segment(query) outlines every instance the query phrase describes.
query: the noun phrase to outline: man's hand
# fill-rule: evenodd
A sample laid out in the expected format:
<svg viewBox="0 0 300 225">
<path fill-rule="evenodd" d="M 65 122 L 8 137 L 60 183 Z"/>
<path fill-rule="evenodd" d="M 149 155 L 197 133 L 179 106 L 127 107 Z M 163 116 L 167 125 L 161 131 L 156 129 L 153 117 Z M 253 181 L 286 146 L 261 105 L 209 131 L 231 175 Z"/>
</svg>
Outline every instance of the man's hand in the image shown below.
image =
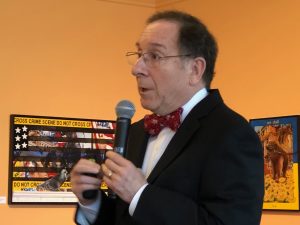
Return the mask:
<svg viewBox="0 0 300 225">
<path fill-rule="evenodd" d="M 109 188 L 113 191 L 122 199 L 126 202 L 130 203 L 137 192 L 143 185 L 147 183 L 147 182 L 141 170 L 134 166 L 131 162 L 120 155 L 112 151 L 108 151 L 106 154 L 107 159 L 106 159 L 105 163 L 101 165 L 103 173 L 103 179 Z"/>
<path fill-rule="evenodd" d="M 87 190 L 98 190 L 100 186 L 101 182 L 101 170 L 100 165 L 89 160 L 85 159 L 82 159 L 78 161 L 78 162 L 73 168 L 71 172 L 71 180 L 72 190 L 73 192 L 77 197 L 81 204 L 86 205 L 93 203 L 94 199 L 85 199 L 82 195 L 83 192 Z M 87 175 L 89 174 L 93 174 L 96 176 L 95 177 Z"/>
</svg>

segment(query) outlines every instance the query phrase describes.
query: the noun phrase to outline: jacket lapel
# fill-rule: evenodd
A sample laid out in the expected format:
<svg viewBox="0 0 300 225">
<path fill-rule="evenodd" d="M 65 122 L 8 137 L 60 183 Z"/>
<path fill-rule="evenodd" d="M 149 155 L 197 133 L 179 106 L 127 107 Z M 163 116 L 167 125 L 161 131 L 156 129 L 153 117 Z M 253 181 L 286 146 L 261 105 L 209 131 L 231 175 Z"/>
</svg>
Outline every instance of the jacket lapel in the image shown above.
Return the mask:
<svg viewBox="0 0 300 225">
<path fill-rule="evenodd" d="M 128 146 L 131 150 L 127 152 L 126 158 L 131 161 L 134 165 L 140 168 L 142 167 L 143 162 L 147 145 L 149 136 L 144 130 L 143 120 L 141 120 L 131 126 L 135 126 L 130 128 L 130 130 L 128 142 Z"/>
<path fill-rule="evenodd" d="M 199 129 L 200 119 L 206 115 L 214 108 L 219 104 L 223 102 L 222 99 L 217 90 L 213 90 L 208 96 L 195 106 L 185 119 L 172 139 L 166 149 L 162 156 L 147 179 L 150 184 L 159 176 L 163 170 L 169 166 L 184 149 L 184 147 L 189 141 L 195 132 Z"/>
</svg>

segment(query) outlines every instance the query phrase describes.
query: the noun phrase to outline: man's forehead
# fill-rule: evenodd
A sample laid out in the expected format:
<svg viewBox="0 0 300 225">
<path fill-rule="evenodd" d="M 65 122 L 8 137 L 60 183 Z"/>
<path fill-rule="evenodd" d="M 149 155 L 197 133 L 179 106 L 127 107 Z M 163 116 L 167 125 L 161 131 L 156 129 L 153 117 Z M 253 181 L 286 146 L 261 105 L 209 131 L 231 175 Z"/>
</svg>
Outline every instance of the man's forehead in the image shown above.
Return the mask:
<svg viewBox="0 0 300 225">
<path fill-rule="evenodd" d="M 146 26 L 143 32 L 142 32 L 138 41 L 136 44 L 137 47 L 142 47 L 142 45 L 146 44 L 153 47 L 161 48 L 165 48 L 171 43 L 169 42 L 175 43 L 177 42 L 178 32 L 178 24 L 174 23 L 175 22 L 163 21 L 157 21 Z"/>
</svg>

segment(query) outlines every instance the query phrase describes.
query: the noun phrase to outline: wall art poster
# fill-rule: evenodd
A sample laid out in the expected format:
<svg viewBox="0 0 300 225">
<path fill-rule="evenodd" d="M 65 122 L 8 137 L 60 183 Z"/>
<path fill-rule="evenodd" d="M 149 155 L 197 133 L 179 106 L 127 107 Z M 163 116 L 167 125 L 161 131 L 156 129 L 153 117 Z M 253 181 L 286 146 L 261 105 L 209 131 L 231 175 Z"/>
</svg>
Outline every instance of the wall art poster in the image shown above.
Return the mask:
<svg viewBox="0 0 300 225">
<path fill-rule="evenodd" d="M 81 158 L 93 160 L 98 163 L 102 163 L 106 151 L 112 149 L 113 145 L 115 125 L 115 121 L 105 120 L 82 119 L 40 116 L 18 115 L 10 115 L 10 136 L 9 185 L 8 198 L 9 204 L 34 204 L 39 203 L 50 204 L 65 203 L 74 204 L 78 200 L 71 191 L 70 176 L 70 172 L 75 163 Z M 101 189 L 107 189 L 106 185 L 102 184 Z"/>
<path fill-rule="evenodd" d="M 299 211 L 299 131 L 299 116 L 286 116 L 280 117 L 255 119 L 251 119 L 250 123 L 255 130 L 261 141 L 264 153 L 264 169 L 265 191 L 263 209 L 268 210 L 284 210 Z"/>
</svg>

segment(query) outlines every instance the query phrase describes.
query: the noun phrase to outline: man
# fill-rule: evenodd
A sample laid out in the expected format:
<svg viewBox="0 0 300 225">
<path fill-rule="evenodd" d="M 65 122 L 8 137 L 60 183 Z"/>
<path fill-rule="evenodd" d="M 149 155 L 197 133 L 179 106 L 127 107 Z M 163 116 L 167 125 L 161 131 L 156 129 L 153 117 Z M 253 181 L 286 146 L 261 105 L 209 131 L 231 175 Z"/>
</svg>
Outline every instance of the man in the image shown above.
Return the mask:
<svg viewBox="0 0 300 225">
<path fill-rule="evenodd" d="M 246 120 L 226 106 L 223 102 L 218 90 L 209 90 L 213 76 L 217 50 L 216 42 L 203 24 L 193 16 L 177 11 L 158 12 L 148 19 L 146 27 L 136 44 L 137 52 L 128 52 L 127 55 L 133 64 L 132 73 L 136 78 L 141 105 L 152 112 L 161 116 L 174 112 L 166 118 L 154 118 L 151 122 L 152 115 L 133 124 L 130 129 L 126 159 L 112 151 L 107 151 L 105 163 L 100 166 L 87 160 L 82 160 L 73 168 L 71 178 L 73 191 L 78 198 L 80 203 L 75 217 L 78 224 L 90 224 L 139 225 L 213 225 L 219 224 L 230 225 L 258 225 L 260 221 L 263 197 L 263 152 L 258 138 Z M 82 195 L 83 191 L 91 189 L 98 189 L 101 178 L 118 195 L 117 199 L 110 199 L 104 194 L 99 194 L 96 200 L 85 199 Z M 161 121 L 174 120 L 180 118 L 181 124 L 176 123 L 162 129 L 157 135 L 158 127 L 152 126 Z M 99 174 L 100 169 L 103 177 L 98 178 L 82 175 L 88 173 Z M 145 131 L 144 124 L 150 130 Z"/>
</svg>

